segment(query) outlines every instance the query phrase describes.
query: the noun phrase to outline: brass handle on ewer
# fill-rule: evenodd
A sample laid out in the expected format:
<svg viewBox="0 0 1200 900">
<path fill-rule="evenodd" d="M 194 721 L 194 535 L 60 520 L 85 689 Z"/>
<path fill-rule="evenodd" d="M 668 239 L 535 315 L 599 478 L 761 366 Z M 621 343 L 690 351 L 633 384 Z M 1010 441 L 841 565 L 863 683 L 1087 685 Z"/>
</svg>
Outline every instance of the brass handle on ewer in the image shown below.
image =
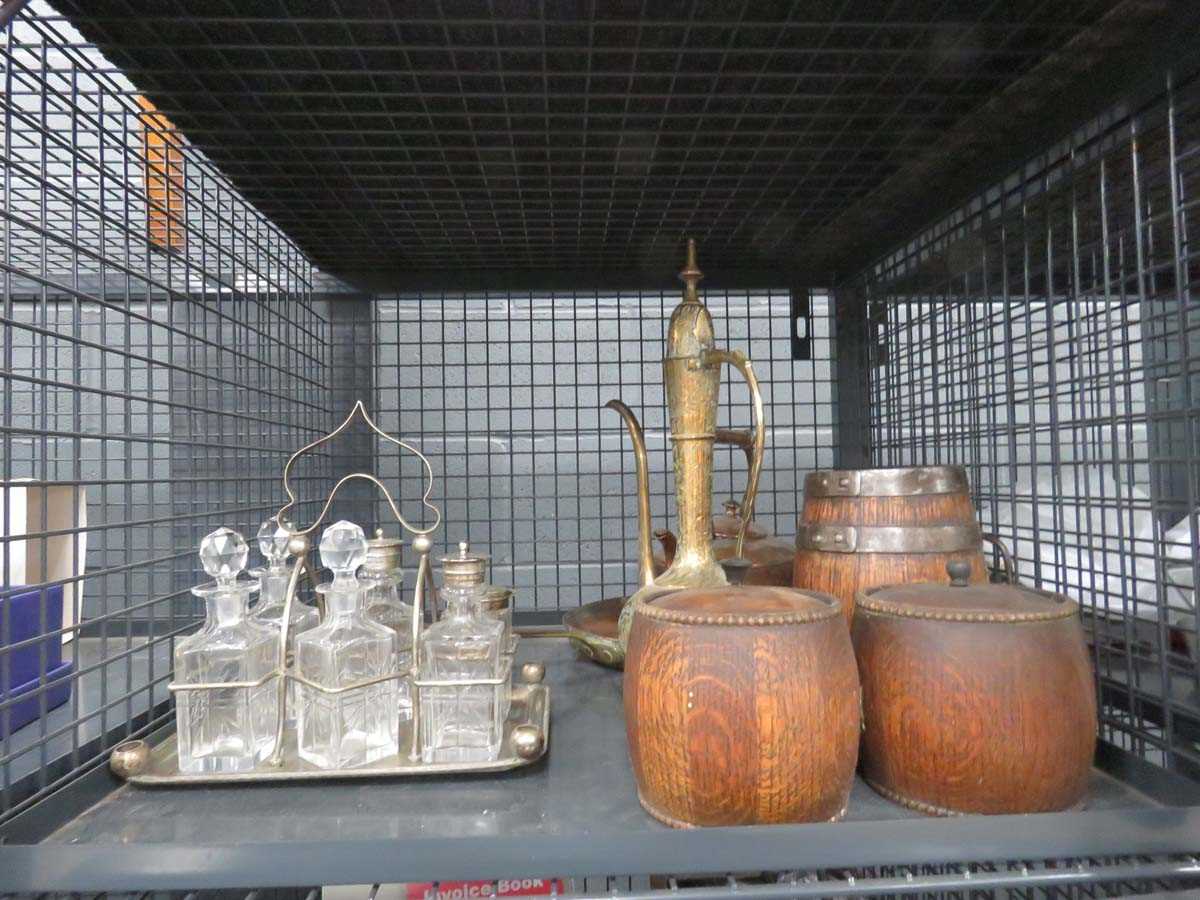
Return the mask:
<svg viewBox="0 0 1200 900">
<path fill-rule="evenodd" d="M 708 350 L 705 355 L 705 363 L 710 364 L 729 364 L 739 372 L 745 380 L 751 396 L 754 425 L 752 451 L 748 452 L 749 470 L 746 489 L 741 506 L 742 523 L 738 533 L 734 555 L 738 557 L 742 556 L 745 534 L 753 515 L 763 461 L 765 445 L 765 419 L 764 406 L 757 378 L 747 357 L 738 350 Z M 741 439 L 745 434 L 721 429 L 717 435 L 731 438 L 730 442 L 742 446 L 745 450 L 745 444 Z"/>
</svg>

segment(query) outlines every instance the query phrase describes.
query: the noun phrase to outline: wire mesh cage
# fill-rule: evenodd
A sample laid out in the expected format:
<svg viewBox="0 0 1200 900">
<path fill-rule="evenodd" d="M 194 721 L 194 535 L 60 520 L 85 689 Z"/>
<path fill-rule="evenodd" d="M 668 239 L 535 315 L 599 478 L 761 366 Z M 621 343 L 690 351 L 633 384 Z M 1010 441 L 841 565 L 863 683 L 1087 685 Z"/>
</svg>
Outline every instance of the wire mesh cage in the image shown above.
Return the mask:
<svg viewBox="0 0 1200 900">
<path fill-rule="evenodd" d="M 1200 871 L 1190 845 L 1200 805 L 1200 677 L 1194 592 L 1200 504 L 1193 304 L 1200 81 L 1177 76 L 1056 143 L 879 259 L 866 256 L 813 289 L 777 253 L 866 198 L 878 184 L 1001 86 L 1040 70 L 1038 60 L 1085 27 L 1140 4 L 1073 2 L 1048 19 L 1037 8 L 972 10 L 966 31 L 936 32 L 941 6 L 815 23 L 786 8 L 776 29 L 744 3 L 734 15 L 686 4 L 646 25 L 645 10 L 591 10 L 584 78 L 548 47 L 585 41 L 580 29 L 518 10 L 502 19 L 440 3 L 379 33 L 409 41 L 401 61 L 385 46 L 338 48 L 325 28 L 363 44 L 378 12 L 347 2 L 306 14 L 285 39 L 272 10 L 168 3 L 172 14 L 117 0 L 93 16 L 63 0 L 89 38 L 42 0 L 31 0 L 0 33 L 0 265 L 4 362 L 0 414 L 0 837 L 35 834 L 4 859 L 24 881 L 190 897 L 317 897 L 317 884 L 423 877 L 439 867 L 488 876 L 478 883 L 419 883 L 420 897 L 502 895 L 501 867 L 567 859 L 585 873 L 542 871 L 552 896 L 708 899 L 731 896 L 1095 897 L 1197 889 Z M 517 623 L 557 623 L 569 608 L 626 593 L 637 583 L 634 462 L 621 421 L 602 404 L 620 397 L 642 417 L 651 458 L 651 520 L 664 526 L 676 517 L 661 360 L 673 292 L 588 271 L 573 287 L 475 286 L 500 269 L 659 259 L 675 232 L 704 220 L 720 261 L 772 262 L 756 277 L 703 292 L 722 344 L 752 358 L 767 401 L 769 435 L 755 519 L 777 534 L 793 534 L 807 471 L 838 466 L 966 465 L 983 526 L 1008 542 L 1022 582 L 1063 592 L 1083 605 L 1101 706 L 1103 790 L 1091 810 L 1005 827 L 965 821 L 961 844 L 875 797 L 834 837 L 668 837 L 623 819 L 629 833 L 595 831 L 574 806 L 606 807 L 624 746 L 590 716 L 620 717 L 616 675 L 560 679 L 577 701 L 559 739 L 598 773 L 537 769 L 505 787 L 413 785 L 405 795 L 314 793 L 291 805 L 265 794 L 141 805 L 108 783 L 102 765 L 112 747 L 170 726 L 173 646 L 202 616 L 191 596 L 200 537 L 223 524 L 249 534 L 284 502 L 280 474 L 291 452 L 330 431 L 360 399 L 385 431 L 408 439 L 433 461 L 443 543 L 466 540 L 491 552 L 491 580 L 517 588 Z M 405 501 L 422 495 L 421 478 L 369 435 L 349 433 L 298 472 L 296 520 L 309 522 L 337 477 L 373 470 Z M 360 291 L 313 267 L 317 255 L 379 270 L 398 240 L 418 267 L 462 249 L 463 284 Z M 88 39 L 133 16 L 173 40 L 169 57 L 121 53 L 140 78 L 135 86 Z M 739 496 L 747 476 L 739 450 L 717 449 L 713 497 Z M 371 528 L 387 520 L 374 495 L 346 490 L 334 512 Z M 721 385 L 719 423 L 745 429 L 750 414 L 738 382 Z M 699 115 L 709 124 L 653 141 L 640 129 L 653 119 L 676 126 Z M 556 843 L 489 855 L 485 840 L 527 836 Z M 238 95 L 264 103 L 245 115 L 255 133 L 231 138 Z M 905 79 L 904 68 L 932 45 L 939 64 Z M 466 71 L 476 52 L 513 72 Z M 221 865 L 196 866 L 193 840 Z M 562 185 L 577 185 L 582 201 L 564 206 Z M 980 45 L 969 73 L 955 54 Z M 218 142 L 209 157 L 186 137 Z M 665 211 L 640 216 L 635 199 Z M 346 188 L 332 207 L 322 190 Z"/>
<path fill-rule="evenodd" d="M 466 540 L 491 549 L 494 580 L 517 588 L 519 618 L 556 620 L 558 611 L 610 596 L 622 596 L 635 583 L 636 489 L 632 451 L 620 417 L 602 407 L 609 398 L 623 399 L 641 418 L 651 459 L 652 518 L 657 528 L 674 521 L 674 497 L 661 362 L 665 326 L 677 296 L 660 291 L 578 292 L 414 295 L 377 298 L 372 304 L 375 397 L 382 423 L 398 433 L 417 435 L 443 474 L 438 502 L 447 510 L 446 541 Z M 706 291 L 705 301 L 717 324 L 719 343 L 742 349 L 752 358 L 769 411 L 769 436 L 754 518 L 777 533 L 790 533 L 799 509 L 804 473 L 835 462 L 831 324 L 825 292 L 811 292 L 804 322 L 812 343 L 810 360 L 793 359 L 791 290 Z M 748 472 L 740 450 L 718 447 L 714 479 L 714 498 L 740 498 Z M 725 428 L 748 428 L 752 421 L 744 387 L 724 382 L 718 419 Z M 415 473 L 402 480 L 411 496 Z M 397 463 L 381 458 L 385 473 Z"/>
<path fill-rule="evenodd" d="M 4 387 L 0 432 L 4 519 L 0 624 L 0 820 L 12 815 L 96 762 L 119 741 L 146 732 L 167 717 L 173 639 L 193 628 L 201 612 L 187 593 L 198 572 L 195 550 L 200 536 L 224 523 L 251 530 L 278 506 L 278 472 L 291 451 L 328 428 L 328 321 L 310 297 L 310 266 L 288 238 L 245 203 L 225 179 L 159 116 L 147 115 L 145 101 L 66 25 L 43 16 L 37 5 L 1 34 L 3 175 L 0 268 L 3 277 Z M 328 460 L 303 474 L 302 491 L 331 470 Z"/>
<path fill-rule="evenodd" d="M 953 461 L 969 467 L 983 523 L 1010 542 L 1022 580 L 1065 593 L 1084 604 L 1103 704 L 1103 733 L 1111 740 L 1179 771 L 1197 773 L 1197 647 L 1194 591 L 1197 537 L 1196 397 L 1193 292 L 1198 272 L 1196 251 L 1187 241 L 1197 186 L 1197 83 L 1176 84 L 1146 108 L 1117 115 L 1051 149 L 869 271 L 859 285 L 869 318 L 871 453 L 881 466 Z"/>
</svg>

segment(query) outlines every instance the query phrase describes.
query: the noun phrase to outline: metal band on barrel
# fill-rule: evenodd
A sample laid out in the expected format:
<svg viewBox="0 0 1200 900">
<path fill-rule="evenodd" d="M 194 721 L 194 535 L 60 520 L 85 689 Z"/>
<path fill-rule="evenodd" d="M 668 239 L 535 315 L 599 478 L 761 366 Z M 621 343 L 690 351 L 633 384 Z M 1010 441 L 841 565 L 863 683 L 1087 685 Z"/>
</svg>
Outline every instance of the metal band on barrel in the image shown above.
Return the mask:
<svg viewBox="0 0 1200 900">
<path fill-rule="evenodd" d="M 962 493 L 969 492 L 969 483 L 965 469 L 957 466 L 935 466 L 898 469 L 825 470 L 809 473 L 805 479 L 805 496 L 810 497 L 887 496 L 913 496 Z"/>
<path fill-rule="evenodd" d="M 861 526 L 800 524 L 796 539 L 796 549 L 801 550 L 853 553 L 950 553 L 980 549 L 982 537 L 979 525 L 919 526 Z"/>
</svg>

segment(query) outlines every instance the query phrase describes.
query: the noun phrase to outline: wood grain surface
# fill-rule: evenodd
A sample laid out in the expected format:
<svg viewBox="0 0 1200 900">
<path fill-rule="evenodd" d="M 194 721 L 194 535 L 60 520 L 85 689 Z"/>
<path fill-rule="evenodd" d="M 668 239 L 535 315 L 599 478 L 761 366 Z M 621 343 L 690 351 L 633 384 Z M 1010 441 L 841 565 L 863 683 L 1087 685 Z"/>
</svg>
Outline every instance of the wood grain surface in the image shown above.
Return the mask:
<svg viewBox="0 0 1200 900">
<path fill-rule="evenodd" d="M 831 820 L 843 814 L 853 780 L 860 728 L 860 695 L 856 668 L 846 623 L 835 611 L 817 621 L 780 625 L 699 625 L 655 620 L 639 612 L 635 618 L 627 651 L 624 696 L 629 748 L 642 804 L 653 816 L 675 827 L 757 824 Z"/>
<path fill-rule="evenodd" d="M 797 549 L 795 556 L 792 582 L 795 587 L 828 593 L 839 599 L 848 623 L 853 620 L 855 598 L 860 590 L 875 586 L 913 582 L 948 582 L 945 565 L 955 559 L 971 563 L 971 582 L 985 582 L 989 576 L 981 550 L 952 553 L 852 553 Z M 921 496 L 859 497 L 806 497 L 800 518 L 801 524 L 857 526 L 911 526 L 976 525 L 976 513 L 968 493 L 956 493 Z"/>
<path fill-rule="evenodd" d="M 862 682 L 864 721 L 860 764 L 864 778 L 886 796 L 928 813 L 1030 813 L 1065 809 L 1079 803 L 1085 794 L 1095 745 L 1097 719 L 1094 685 L 1078 615 L 1044 622 L 1001 623 L 955 622 L 899 617 L 860 609 L 853 624 L 853 639 Z"/>
</svg>

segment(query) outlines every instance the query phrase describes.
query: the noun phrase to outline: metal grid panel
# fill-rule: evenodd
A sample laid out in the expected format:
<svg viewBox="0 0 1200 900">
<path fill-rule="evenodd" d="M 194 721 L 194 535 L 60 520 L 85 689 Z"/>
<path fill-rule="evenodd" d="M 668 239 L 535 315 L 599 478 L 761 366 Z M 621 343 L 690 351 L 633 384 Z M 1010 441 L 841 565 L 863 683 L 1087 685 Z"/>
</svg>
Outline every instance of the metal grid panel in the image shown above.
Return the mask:
<svg viewBox="0 0 1200 900">
<path fill-rule="evenodd" d="M 327 323 L 309 300 L 310 267 L 296 246 L 245 202 L 222 176 L 160 117 L 144 114 L 127 82 L 42 3 L 33 3 L 0 38 L 0 273 L 3 288 L 0 444 L 3 533 L 0 537 L 0 636 L 0 675 L 0 821 L 92 765 L 117 741 L 147 731 L 169 714 L 167 690 L 174 638 L 192 628 L 201 609 L 187 591 L 201 573 L 195 555 L 200 536 L 222 524 L 254 532 L 258 522 L 280 504 L 279 471 L 287 453 L 329 426 L 325 399 Z M 73 669 L 63 682 L 45 678 L 60 655 Z M 32 703 L 38 719 L 19 729 L 14 722 L 24 703 Z M 320 459 L 302 476 L 303 490 L 329 466 Z M 14 597 L 32 590 L 33 608 L 23 613 Z M 6 694 L 31 676 L 33 688 L 19 697 Z M 53 696 L 66 683 L 70 699 L 54 709 Z M 59 567 L 33 564 L 46 553 L 59 557 Z M 64 620 L 57 617 L 54 594 L 64 591 Z M 18 630 L 31 613 L 34 633 Z"/>
<path fill-rule="evenodd" d="M 1010 542 L 1023 582 L 1062 591 L 1083 604 L 1102 696 L 1102 736 L 1171 768 L 1199 774 L 1200 703 L 1193 585 L 1199 563 L 1197 509 L 1200 499 L 1200 377 L 1196 363 L 1200 342 L 1194 298 L 1200 259 L 1193 241 L 1200 179 L 1200 89 L 1195 82 L 1173 89 L 1136 112 L 1119 109 L 1038 158 L 872 268 L 849 290 L 865 293 L 869 311 L 872 451 L 876 465 L 959 463 L 969 467 L 982 522 Z"/>
<path fill-rule="evenodd" d="M 352 0 L 317 5 L 275 0 L 165 0 L 156 4 L 62 0 L 60 9 L 84 29 L 314 260 L 335 270 L 630 266 L 661 271 L 684 234 L 701 238 L 713 266 L 752 265 L 759 260 L 790 261 L 798 244 L 909 161 L 924 155 L 944 131 L 1089 27 L 1121 44 L 1121 21 L 1144 15 L 1143 4 L 1105 0 L 965 3 L 946 1 L 796 3 L 786 0 L 687 0 L 514 4 L 481 0 L 389 4 Z"/>
<path fill-rule="evenodd" d="M 601 407 L 609 398 L 622 398 L 641 419 L 650 456 L 653 527 L 674 528 L 674 492 L 661 368 L 666 323 L 680 296 L 677 291 L 580 292 L 568 293 L 399 295 L 374 302 L 376 408 L 385 429 L 419 439 L 438 473 L 436 502 L 445 511 L 445 541 L 468 540 L 493 554 L 493 579 L 518 587 L 520 611 L 555 611 L 611 596 L 623 596 L 636 585 L 636 476 L 629 439 L 618 415 Z M 706 292 L 705 300 L 714 318 L 718 344 L 744 350 L 754 362 L 767 406 L 768 441 L 755 519 L 778 534 L 793 534 L 805 471 L 833 464 L 832 342 L 825 293 L 812 294 L 813 360 L 792 361 L 788 290 Z M 717 447 L 714 480 L 714 512 L 725 497 L 741 498 L 747 465 L 740 451 Z M 748 394 L 739 379 L 722 385 L 719 422 L 743 429 L 751 424 Z M 402 496 L 420 496 L 420 481 L 401 479 Z M 380 470 L 393 478 L 385 457 Z"/>
</svg>

